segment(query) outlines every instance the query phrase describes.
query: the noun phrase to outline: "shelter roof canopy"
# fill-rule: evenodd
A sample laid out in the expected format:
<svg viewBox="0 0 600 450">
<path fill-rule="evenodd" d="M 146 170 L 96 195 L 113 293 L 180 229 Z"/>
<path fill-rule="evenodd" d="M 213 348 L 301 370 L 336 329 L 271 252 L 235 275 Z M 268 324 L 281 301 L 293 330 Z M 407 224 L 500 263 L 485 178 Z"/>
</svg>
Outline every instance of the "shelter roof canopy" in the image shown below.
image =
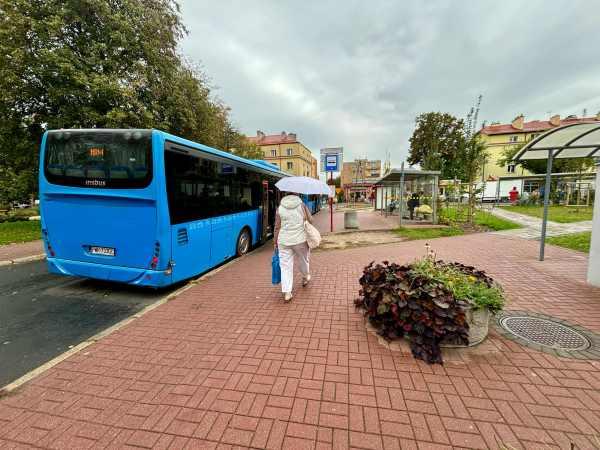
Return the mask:
<svg viewBox="0 0 600 450">
<path fill-rule="evenodd" d="M 548 158 L 548 152 L 552 149 L 554 158 L 564 159 L 571 158 L 580 158 L 596 156 L 600 156 L 600 122 L 593 122 L 589 123 L 583 123 L 571 124 L 548 131 L 530 142 L 521 149 L 515 157 L 515 161 L 530 160 L 544 160 Z"/>
</svg>

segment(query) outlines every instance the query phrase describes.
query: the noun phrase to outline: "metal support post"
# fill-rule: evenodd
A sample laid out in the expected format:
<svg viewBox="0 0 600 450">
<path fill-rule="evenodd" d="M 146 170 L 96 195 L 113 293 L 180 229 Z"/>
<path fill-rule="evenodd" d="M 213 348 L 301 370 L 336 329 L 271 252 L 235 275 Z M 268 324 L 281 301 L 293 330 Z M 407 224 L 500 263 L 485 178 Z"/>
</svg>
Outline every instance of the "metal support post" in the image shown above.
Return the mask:
<svg viewBox="0 0 600 450">
<path fill-rule="evenodd" d="M 403 225 L 403 218 L 404 190 L 404 179 L 405 175 L 404 170 L 404 162 L 402 162 L 401 169 L 400 185 L 399 206 L 399 226 L 402 227 Z"/>
<path fill-rule="evenodd" d="M 540 247 L 539 260 L 544 261 L 546 230 L 547 228 L 548 212 L 550 196 L 551 182 L 551 178 L 553 162 L 553 149 L 548 151 L 547 167 L 546 178 L 544 190 L 544 206 L 542 226 L 541 235 Z"/>
<path fill-rule="evenodd" d="M 330 197 L 330 232 L 333 232 L 333 197 Z M 335 187 L 333 183 L 333 172 L 330 172 L 330 182 L 331 182 L 330 186 L 334 186 L 333 187 L 333 191 L 335 194 Z M 329 188 L 332 189 L 331 187 Z"/>
</svg>

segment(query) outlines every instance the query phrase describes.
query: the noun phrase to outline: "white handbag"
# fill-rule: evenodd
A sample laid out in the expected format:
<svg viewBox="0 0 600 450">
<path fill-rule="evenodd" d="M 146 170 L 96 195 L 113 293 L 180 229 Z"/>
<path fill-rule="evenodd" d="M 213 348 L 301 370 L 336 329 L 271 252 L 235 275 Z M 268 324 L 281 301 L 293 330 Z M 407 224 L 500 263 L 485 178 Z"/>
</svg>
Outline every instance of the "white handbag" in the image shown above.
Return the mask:
<svg viewBox="0 0 600 450">
<path fill-rule="evenodd" d="M 306 235 L 307 243 L 310 249 L 313 249 L 319 246 L 321 241 L 321 236 L 319 231 L 306 219 L 304 222 L 304 228 Z M 306 213 L 305 216 L 306 218 Z"/>
</svg>

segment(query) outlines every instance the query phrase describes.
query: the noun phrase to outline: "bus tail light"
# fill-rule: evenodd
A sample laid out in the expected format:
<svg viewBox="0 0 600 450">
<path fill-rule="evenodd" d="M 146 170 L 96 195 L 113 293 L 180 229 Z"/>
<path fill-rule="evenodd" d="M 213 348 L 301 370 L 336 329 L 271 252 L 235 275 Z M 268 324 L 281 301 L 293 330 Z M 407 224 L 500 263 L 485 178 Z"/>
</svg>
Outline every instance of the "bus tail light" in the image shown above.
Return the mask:
<svg viewBox="0 0 600 450">
<path fill-rule="evenodd" d="M 160 247 L 160 243 L 157 241 L 155 244 L 154 253 L 150 263 L 150 268 L 154 270 L 155 270 L 157 266 L 159 261 Z"/>
<path fill-rule="evenodd" d="M 52 258 L 53 257 L 55 256 L 55 253 L 51 245 L 48 237 L 48 233 L 46 229 L 42 229 L 42 232 L 43 238 L 46 243 L 48 251 L 48 252 Z"/>
</svg>

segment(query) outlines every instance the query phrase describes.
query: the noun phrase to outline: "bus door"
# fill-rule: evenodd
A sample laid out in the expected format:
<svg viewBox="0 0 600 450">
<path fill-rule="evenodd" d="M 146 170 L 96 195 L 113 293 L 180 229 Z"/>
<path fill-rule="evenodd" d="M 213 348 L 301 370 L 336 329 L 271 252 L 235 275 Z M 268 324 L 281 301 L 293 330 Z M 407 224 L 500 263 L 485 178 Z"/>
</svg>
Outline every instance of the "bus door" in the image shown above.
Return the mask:
<svg viewBox="0 0 600 450">
<path fill-rule="evenodd" d="M 266 180 L 262 180 L 262 198 L 261 207 L 262 215 L 261 238 L 261 242 L 266 241 L 272 232 L 269 221 L 270 198 L 269 195 L 269 182 Z"/>
</svg>

